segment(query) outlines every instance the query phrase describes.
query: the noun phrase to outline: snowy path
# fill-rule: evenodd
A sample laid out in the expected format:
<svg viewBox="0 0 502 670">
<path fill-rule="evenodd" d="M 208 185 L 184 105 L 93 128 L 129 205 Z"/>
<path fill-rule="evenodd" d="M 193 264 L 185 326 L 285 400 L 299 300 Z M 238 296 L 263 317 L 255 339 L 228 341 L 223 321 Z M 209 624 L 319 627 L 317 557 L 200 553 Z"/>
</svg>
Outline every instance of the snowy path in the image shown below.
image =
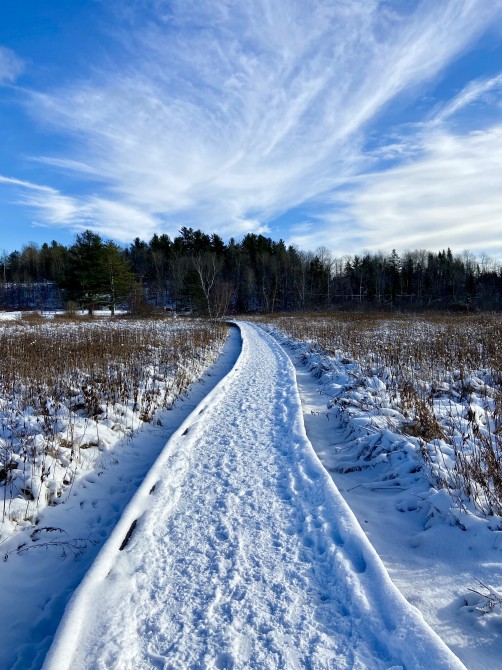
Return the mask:
<svg viewBox="0 0 502 670">
<path fill-rule="evenodd" d="M 44 666 L 46 670 L 106 668 L 134 669 L 149 668 L 195 669 L 222 668 L 407 668 L 411 670 L 464 667 L 392 585 L 383 566 L 313 451 L 305 433 L 293 365 L 274 339 L 250 324 L 241 324 L 243 350 L 233 370 L 205 399 L 172 437 L 71 601 Z M 119 548 L 134 527 L 125 547 Z"/>
</svg>

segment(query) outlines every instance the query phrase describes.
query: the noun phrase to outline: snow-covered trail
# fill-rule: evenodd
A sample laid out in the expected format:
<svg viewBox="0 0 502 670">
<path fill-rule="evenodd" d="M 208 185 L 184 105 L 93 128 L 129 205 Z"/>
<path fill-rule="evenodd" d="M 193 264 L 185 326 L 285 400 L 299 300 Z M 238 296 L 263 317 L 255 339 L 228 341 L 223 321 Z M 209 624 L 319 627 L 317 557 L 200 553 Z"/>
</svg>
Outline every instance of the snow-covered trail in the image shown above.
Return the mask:
<svg viewBox="0 0 502 670">
<path fill-rule="evenodd" d="M 464 668 L 393 586 L 378 557 L 317 458 L 305 434 L 294 369 L 284 350 L 269 336 L 251 324 L 240 324 L 244 346 L 235 367 L 196 409 L 172 437 L 69 604 L 44 666 L 45 670 L 108 668 L 133 669 L 150 668 L 195 669 L 222 668 L 409 668 Z"/>
</svg>

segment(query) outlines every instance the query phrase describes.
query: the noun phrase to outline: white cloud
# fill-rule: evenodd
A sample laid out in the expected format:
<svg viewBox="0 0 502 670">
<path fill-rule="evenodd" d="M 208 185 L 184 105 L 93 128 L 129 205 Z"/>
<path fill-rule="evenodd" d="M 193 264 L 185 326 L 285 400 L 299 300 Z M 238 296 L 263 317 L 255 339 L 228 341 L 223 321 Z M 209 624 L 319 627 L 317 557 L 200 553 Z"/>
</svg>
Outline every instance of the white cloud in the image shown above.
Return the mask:
<svg viewBox="0 0 502 670">
<path fill-rule="evenodd" d="M 390 251 L 393 247 L 399 250 L 419 248 L 436 250 L 449 247 L 458 252 L 467 249 L 477 253 L 485 252 L 502 259 L 502 177 L 502 124 L 483 131 L 473 132 L 467 136 L 457 137 L 441 131 L 428 135 L 424 141 L 422 157 L 410 163 L 382 172 L 363 176 L 354 181 L 351 189 L 339 198 L 337 211 L 316 224 L 316 229 L 302 241 L 310 248 L 318 247 L 320 236 L 327 245 L 344 253 L 360 253 L 362 249 Z"/>
<path fill-rule="evenodd" d="M 466 107 L 482 99 L 488 93 L 497 89 L 502 89 L 502 73 L 493 77 L 486 79 L 480 79 L 470 82 L 455 98 L 444 105 L 436 112 L 432 119 L 432 124 L 437 125 L 442 124 L 455 114 Z"/>
<path fill-rule="evenodd" d="M 190 225 L 230 235 L 267 228 L 265 222 L 293 207 L 312 200 L 327 201 L 329 192 L 361 169 L 363 131 L 398 93 L 413 89 L 434 77 L 502 13 L 501 0 L 481 4 L 476 0 L 422 0 L 415 11 L 400 16 L 402 5 L 396 3 L 394 11 L 384 11 L 378 1 L 336 2 L 321 0 L 308 6 L 298 0 L 251 0 L 245 3 L 185 0 L 157 1 L 137 4 L 150 7 L 161 20 L 137 20 L 131 7 L 124 48 L 113 67 L 104 68 L 92 81 L 80 82 L 57 91 L 34 93 L 29 100 L 32 113 L 75 142 L 69 154 L 43 160 L 96 181 L 95 195 L 76 206 L 81 217 L 102 227 L 121 239 L 147 235 L 160 228 L 175 232 L 179 225 Z M 75 223 L 75 215 L 61 219 Z"/>
<path fill-rule="evenodd" d="M 46 186 L 43 186 L 26 181 L 14 178 L 12 178 L 0 175 L 0 184 L 4 184 L 14 186 L 19 186 L 31 190 L 39 191 L 44 192 L 54 192 L 54 189 Z"/>
<path fill-rule="evenodd" d="M 137 236 L 148 239 L 155 233 L 160 231 L 160 222 L 145 212 L 128 204 L 100 198 L 90 198 L 82 208 L 79 214 L 80 228 L 90 228 L 102 235 L 128 244 Z"/>
<path fill-rule="evenodd" d="M 0 85 L 14 83 L 17 78 L 21 75 L 24 70 L 24 63 L 13 51 L 0 45 Z"/>
<path fill-rule="evenodd" d="M 79 207 L 76 200 L 69 196 L 62 195 L 54 188 L 0 175 L 0 184 L 4 184 L 8 186 L 16 187 L 22 194 L 18 202 L 38 210 L 42 216 L 43 221 L 48 224 L 65 226 L 72 223 L 79 210 Z"/>
<path fill-rule="evenodd" d="M 87 197 L 75 197 L 64 195 L 54 188 L 0 175 L 0 184 L 14 187 L 22 194 L 17 198 L 18 203 L 37 211 L 39 217 L 33 224 L 38 226 L 67 228 L 77 233 L 88 228 L 102 235 L 125 243 L 129 242 L 141 232 L 146 238 L 160 231 L 160 222 L 142 211 L 127 204 L 93 196 Z"/>
</svg>

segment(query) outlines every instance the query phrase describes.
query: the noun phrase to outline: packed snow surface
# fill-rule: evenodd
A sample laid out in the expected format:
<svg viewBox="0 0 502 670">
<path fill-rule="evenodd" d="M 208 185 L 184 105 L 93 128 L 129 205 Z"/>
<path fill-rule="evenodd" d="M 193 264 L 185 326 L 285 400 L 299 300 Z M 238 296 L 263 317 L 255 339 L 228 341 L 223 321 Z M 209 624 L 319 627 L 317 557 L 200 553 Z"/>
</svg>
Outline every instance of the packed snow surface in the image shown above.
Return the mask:
<svg viewBox="0 0 502 670">
<path fill-rule="evenodd" d="M 268 335 L 250 324 L 240 324 L 243 341 L 242 351 L 233 369 L 190 415 L 166 445 L 69 604 L 43 668 L 47 670 L 106 668 L 136 669 L 147 668 L 286 668 L 435 669 L 464 667 L 392 584 L 381 562 L 313 450 L 305 432 L 294 368 L 284 350 Z"/>
<path fill-rule="evenodd" d="M 37 512 L 37 525 L 25 523 L 16 530 L 2 525 L 0 573 L 0 670 L 40 670 L 68 601 L 120 519 L 125 508 L 139 487 L 168 440 L 203 399 L 232 368 L 241 350 L 241 339 L 237 328 L 232 328 L 217 361 L 208 368 L 208 364 L 216 351 L 202 361 L 187 361 L 186 369 L 194 383 L 167 408 L 158 410 L 150 423 L 135 420 L 136 432 L 109 431 L 106 447 L 93 465 L 91 457 L 80 464 L 74 480 L 55 505 L 41 505 Z M 125 416 L 131 426 L 129 411 Z M 198 370 L 205 373 L 198 378 Z M 106 432 L 100 428 L 100 437 Z"/>
<path fill-rule="evenodd" d="M 364 366 L 341 351 L 335 355 L 327 353 L 311 342 L 294 340 L 284 332 L 268 325 L 266 329 L 282 344 L 296 366 L 307 434 L 319 457 L 385 565 L 393 581 L 408 600 L 418 608 L 428 623 L 470 670 L 483 670 L 488 667 L 502 667 L 502 525 L 500 515 L 485 516 L 466 498 L 460 498 L 454 489 L 440 488 L 430 476 L 417 439 L 399 430 L 399 407 L 392 401 L 389 390 L 382 379 L 367 373 Z M 447 443 L 436 440 L 428 444 L 422 443 L 434 459 L 431 463 L 444 478 L 448 461 Z M 371 350 L 361 351 L 361 358 L 371 355 Z M 471 407 L 476 407 L 476 399 L 470 396 Z M 439 457 L 439 446 L 447 452 Z"/>
</svg>

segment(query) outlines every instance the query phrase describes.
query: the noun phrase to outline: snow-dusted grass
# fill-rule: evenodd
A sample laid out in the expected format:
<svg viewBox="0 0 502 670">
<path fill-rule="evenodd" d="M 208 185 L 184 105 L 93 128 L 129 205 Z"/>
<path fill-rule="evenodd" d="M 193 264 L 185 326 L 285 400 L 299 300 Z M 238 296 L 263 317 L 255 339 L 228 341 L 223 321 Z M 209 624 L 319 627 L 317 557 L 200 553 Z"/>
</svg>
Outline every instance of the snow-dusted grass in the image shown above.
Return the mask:
<svg viewBox="0 0 502 670">
<path fill-rule="evenodd" d="M 219 385 L 200 403 L 170 439 L 71 600 L 45 662 L 44 670 L 107 668 L 207 668 L 319 670 L 330 668 L 448 670 L 465 668 L 424 623 L 420 615 L 396 589 L 361 529 L 315 454 L 305 432 L 294 369 L 285 351 L 270 337 L 250 324 L 240 324 L 243 342 L 237 363 Z"/>
<path fill-rule="evenodd" d="M 0 476 L 2 499 L 0 536 L 2 540 L 17 528 L 36 524 L 41 510 L 46 506 L 61 503 L 69 496 L 75 481 L 84 473 L 114 458 L 113 449 L 117 442 L 128 437 L 143 424 L 152 421 L 156 410 L 170 407 L 215 359 L 226 336 L 225 326 L 194 319 L 162 320 L 55 318 L 49 321 L 35 314 L 29 314 L 0 324 Z"/>
<path fill-rule="evenodd" d="M 327 375 L 322 391 L 331 396 L 330 407 L 345 423 L 359 426 L 361 440 L 357 454 L 358 467 L 371 467 L 375 458 L 382 458 L 381 437 L 387 431 L 405 437 L 416 457 L 417 463 L 434 487 L 447 493 L 455 508 L 472 511 L 485 517 L 493 517 L 502 515 L 502 328 L 501 315 L 433 316 L 357 314 L 313 315 L 275 318 L 272 323 L 282 334 L 309 345 L 303 354 L 305 360 L 310 358 L 318 376 Z"/>
<path fill-rule="evenodd" d="M 502 616 L 499 599 L 502 589 L 502 520 L 499 512 L 500 494 L 495 485 L 500 472 L 500 341 L 501 317 L 497 316 L 441 317 L 337 314 L 265 318 L 259 320 L 285 346 L 296 364 L 308 433 L 316 451 L 388 569 L 390 575 L 409 601 L 417 606 L 434 629 L 471 670 L 489 667 L 502 655 Z M 489 439 L 496 459 L 482 459 L 483 449 Z M 416 398 L 425 402 L 427 414 L 424 418 L 416 405 Z M 411 391 L 404 386 L 404 381 L 412 384 L 414 403 L 408 401 Z M 427 434 L 431 423 L 441 436 Z M 487 481 L 491 489 L 486 496 L 483 481 Z M 470 466 L 462 469 L 462 457 Z"/>
</svg>

